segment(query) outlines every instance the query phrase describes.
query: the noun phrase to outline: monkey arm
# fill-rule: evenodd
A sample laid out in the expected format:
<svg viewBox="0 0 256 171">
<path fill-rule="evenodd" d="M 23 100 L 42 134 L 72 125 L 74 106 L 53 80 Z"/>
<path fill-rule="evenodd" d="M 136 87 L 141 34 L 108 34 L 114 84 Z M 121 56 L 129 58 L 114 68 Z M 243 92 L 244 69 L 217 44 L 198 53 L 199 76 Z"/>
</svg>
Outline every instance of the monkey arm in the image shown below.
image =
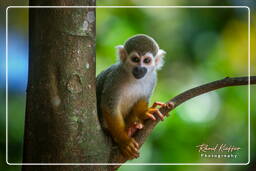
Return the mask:
<svg viewBox="0 0 256 171">
<path fill-rule="evenodd" d="M 129 114 L 125 119 L 127 126 L 127 127 L 131 127 L 135 122 L 138 123 L 142 123 L 143 119 L 144 121 L 145 119 L 144 115 L 148 108 L 148 102 L 144 99 L 139 100 L 136 104 L 135 102 L 135 104 L 132 108 L 130 113 Z"/>
<path fill-rule="evenodd" d="M 162 113 L 157 108 L 157 106 L 166 107 L 170 107 L 171 104 L 165 104 L 160 102 L 156 102 L 150 107 L 148 107 L 148 101 L 144 99 L 141 99 L 133 106 L 131 111 L 127 117 L 125 118 L 126 124 L 126 129 L 128 133 L 129 136 L 131 136 L 135 133 L 137 129 L 142 129 L 144 120 L 149 119 L 156 120 L 155 116 L 153 115 L 156 114 L 162 121 L 164 118 L 164 117 Z"/>
<path fill-rule="evenodd" d="M 126 131 L 128 134 L 128 136 L 132 137 L 133 135 L 137 130 L 138 129 L 142 129 L 143 127 L 144 113 L 147 111 L 148 107 L 148 101 L 144 99 L 142 99 L 135 103 L 135 104 L 132 108 L 130 113 L 126 116 L 125 120 L 126 126 Z"/>
<path fill-rule="evenodd" d="M 160 102 L 156 102 L 150 107 L 148 107 L 148 102 L 144 99 L 142 99 L 138 101 L 133 107 L 130 114 L 127 116 L 126 120 L 127 126 L 130 126 L 134 124 L 134 122 L 138 123 L 142 123 L 144 119 L 145 120 L 149 118 L 153 120 L 156 120 L 155 116 L 153 115 L 154 113 L 157 114 L 163 121 L 163 116 L 160 111 L 155 107 L 159 106 L 163 106 L 162 107 L 166 105 L 166 104 Z"/>
</svg>

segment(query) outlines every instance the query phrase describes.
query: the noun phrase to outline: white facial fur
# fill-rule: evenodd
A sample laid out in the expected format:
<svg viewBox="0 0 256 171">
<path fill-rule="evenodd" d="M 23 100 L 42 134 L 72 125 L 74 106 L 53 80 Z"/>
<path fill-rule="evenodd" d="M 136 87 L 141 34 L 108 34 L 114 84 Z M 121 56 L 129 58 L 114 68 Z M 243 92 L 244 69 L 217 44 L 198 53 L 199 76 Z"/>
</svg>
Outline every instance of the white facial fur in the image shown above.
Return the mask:
<svg viewBox="0 0 256 171">
<path fill-rule="evenodd" d="M 161 69 L 164 64 L 164 60 L 163 59 L 166 54 L 166 52 L 164 50 L 160 49 L 159 49 L 157 54 L 155 58 L 156 65 L 156 69 L 159 70 Z"/>
<path fill-rule="evenodd" d="M 122 63 L 124 67 L 127 72 L 132 73 L 133 68 L 137 66 L 144 67 L 148 68 L 147 69 L 147 72 L 145 76 L 153 72 L 153 71 L 161 69 L 164 63 L 163 58 L 166 53 L 164 50 L 160 49 L 159 50 L 156 56 L 154 57 L 152 53 L 148 52 L 144 55 L 141 56 L 136 52 L 135 51 L 128 54 L 122 45 L 118 45 L 120 46 L 117 46 L 118 54 L 119 59 Z M 133 58 L 137 58 L 138 60 L 137 62 L 133 61 Z M 150 62 L 146 62 L 146 60 L 150 60 Z"/>
</svg>

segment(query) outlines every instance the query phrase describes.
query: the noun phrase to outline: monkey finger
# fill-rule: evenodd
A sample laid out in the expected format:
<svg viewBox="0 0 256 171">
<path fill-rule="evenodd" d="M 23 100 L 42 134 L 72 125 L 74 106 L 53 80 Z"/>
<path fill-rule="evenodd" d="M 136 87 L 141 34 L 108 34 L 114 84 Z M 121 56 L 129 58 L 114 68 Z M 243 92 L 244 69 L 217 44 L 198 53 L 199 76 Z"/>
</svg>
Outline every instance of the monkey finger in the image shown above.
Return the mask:
<svg viewBox="0 0 256 171">
<path fill-rule="evenodd" d="M 132 125 L 132 127 L 138 129 L 138 125 L 141 124 L 135 121 Z"/>
<path fill-rule="evenodd" d="M 156 108 L 157 106 L 161 106 L 162 107 L 166 106 L 166 104 L 161 102 L 154 102 L 154 105 L 153 103 L 152 108 Z"/>
<path fill-rule="evenodd" d="M 129 146 L 127 146 L 127 152 L 132 159 L 137 157 L 138 156 L 138 152 L 134 149 Z"/>
<path fill-rule="evenodd" d="M 131 150 L 133 154 L 138 154 L 139 152 L 137 148 L 135 147 L 130 147 Z"/>
<path fill-rule="evenodd" d="M 139 144 L 133 139 L 132 140 L 132 144 L 134 144 L 134 146 L 138 149 L 139 148 Z"/>
<path fill-rule="evenodd" d="M 148 112 L 146 114 L 147 117 L 155 121 L 156 119 L 153 114 L 152 114 Z"/>
<path fill-rule="evenodd" d="M 138 158 L 139 156 L 139 154 L 133 153 L 131 151 L 130 155 L 129 160 L 131 160 L 135 158 Z"/>
<path fill-rule="evenodd" d="M 122 149 L 122 154 L 129 159 L 133 159 L 134 158 L 132 154 L 132 152 L 131 154 L 129 148 L 125 147 L 126 148 Z"/>
<path fill-rule="evenodd" d="M 131 151 L 132 153 L 133 158 L 138 158 L 139 156 L 139 152 L 137 151 Z"/>
<path fill-rule="evenodd" d="M 143 124 L 139 123 L 136 125 L 137 130 L 138 129 L 142 129 L 143 128 Z"/>
<path fill-rule="evenodd" d="M 143 128 L 143 124 L 139 122 L 134 122 L 133 125 L 134 128 L 137 129 L 142 129 Z"/>
<path fill-rule="evenodd" d="M 131 143 L 129 146 L 129 150 L 134 152 L 138 152 L 138 148 L 135 146 L 136 145 Z"/>
<path fill-rule="evenodd" d="M 129 156 L 133 156 L 133 154 L 130 146 L 128 146 L 126 147 L 126 151 L 128 155 Z"/>
<path fill-rule="evenodd" d="M 134 159 L 134 157 L 132 153 L 131 152 L 127 152 L 128 159 L 130 160 Z"/>
<path fill-rule="evenodd" d="M 156 114 L 158 115 L 156 116 L 160 116 L 158 117 L 162 120 L 164 120 L 164 115 L 159 111 L 160 110 L 156 108 L 154 109 L 150 109 L 149 112 Z"/>
<path fill-rule="evenodd" d="M 168 108 L 170 109 L 174 108 L 174 103 L 172 102 L 168 102 L 167 105 Z"/>
<path fill-rule="evenodd" d="M 159 117 L 163 122 L 164 118 L 164 115 L 158 110 L 157 110 L 154 112 L 158 115 L 156 116 L 160 116 Z"/>
<path fill-rule="evenodd" d="M 130 155 L 126 152 L 128 151 L 124 151 L 124 149 L 122 152 L 125 157 L 130 158 Z"/>
</svg>

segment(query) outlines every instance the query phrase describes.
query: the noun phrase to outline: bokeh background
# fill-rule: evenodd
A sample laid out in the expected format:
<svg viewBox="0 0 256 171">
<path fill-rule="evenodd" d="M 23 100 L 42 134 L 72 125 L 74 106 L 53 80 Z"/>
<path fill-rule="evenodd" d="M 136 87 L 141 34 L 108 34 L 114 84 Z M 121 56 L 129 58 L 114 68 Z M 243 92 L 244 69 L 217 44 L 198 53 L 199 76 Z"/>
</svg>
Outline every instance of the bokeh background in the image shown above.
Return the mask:
<svg viewBox="0 0 256 171">
<path fill-rule="evenodd" d="M 160 47 L 166 51 L 165 64 L 158 76 L 158 83 L 150 103 L 161 101 L 165 102 L 181 92 L 202 84 L 229 76 L 243 76 L 248 75 L 248 8 L 199 9 L 171 8 L 140 8 L 136 9 L 126 8 L 98 8 L 96 18 L 97 23 L 96 27 L 97 37 L 96 50 L 97 54 L 96 63 L 97 74 L 116 62 L 116 51 L 115 46 L 123 44 L 126 39 L 135 34 L 142 33 L 147 34 L 156 39 Z M 172 111 L 170 117 L 158 125 L 141 149 L 141 157 L 129 163 L 203 163 L 207 162 L 230 163 L 241 162 L 246 163 L 248 159 L 248 86 L 229 87 L 200 96 L 188 101 Z M 25 93 L 27 81 L 28 61 L 28 10 L 10 9 L 9 14 L 9 63 L 8 67 L 9 77 L 9 113 L 9 162 L 21 162 L 24 125 Z M 245 5 L 251 8 L 251 74 L 256 76 L 255 67 L 255 23 L 256 19 L 255 12 L 256 5 L 255 1 L 237 1 L 233 0 L 215 1 L 211 0 L 199 1 L 182 1 L 168 0 L 152 1 L 126 0 L 121 2 L 112 0 L 99 0 L 96 5 Z M 0 89 L 1 102 L 0 107 L 0 152 L 1 170 L 20 170 L 20 166 L 6 166 L 5 161 L 5 38 L 5 7 L 9 5 L 27 5 L 28 1 L 5 1 L 1 3 L 0 23 L 0 58 L 1 62 Z M 128 166 L 122 166 L 119 170 L 123 171 L 130 170 L 175 170 L 179 171 L 194 170 L 254 170 L 256 158 L 255 151 L 255 129 L 256 107 L 255 86 L 251 86 L 251 93 L 251 162 L 249 166 Z M 222 144 L 227 144 L 241 147 L 241 151 L 234 153 L 239 155 L 238 159 L 217 158 L 201 158 L 196 146 L 204 143 L 209 145 Z"/>
</svg>

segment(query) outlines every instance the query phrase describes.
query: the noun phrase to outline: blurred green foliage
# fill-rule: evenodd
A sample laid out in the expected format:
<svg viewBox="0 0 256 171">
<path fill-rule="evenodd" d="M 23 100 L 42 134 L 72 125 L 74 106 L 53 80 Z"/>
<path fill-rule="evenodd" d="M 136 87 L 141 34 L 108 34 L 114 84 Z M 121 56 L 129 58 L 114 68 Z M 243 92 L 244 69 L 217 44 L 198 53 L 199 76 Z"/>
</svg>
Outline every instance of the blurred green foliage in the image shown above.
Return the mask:
<svg viewBox="0 0 256 171">
<path fill-rule="evenodd" d="M 248 10 L 244 8 L 235 9 L 229 8 L 204 9 L 166 8 L 98 8 L 96 12 L 97 30 L 96 49 L 97 55 L 96 62 L 97 74 L 116 62 L 116 53 L 115 46 L 123 43 L 126 39 L 135 34 L 142 33 L 152 36 L 167 53 L 164 66 L 158 75 L 158 83 L 150 103 L 161 101 L 165 102 L 179 93 L 196 86 L 228 76 L 243 76 L 248 74 Z M 197 97 L 183 104 L 169 114 L 171 116 L 157 126 L 142 148 L 140 158 L 128 163 L 188 163 L 211 162 L 242 162 L 246 163 L 248 159 L 248 86 L 226 88 Z M 21 162 L 25 100 L 24 94 L 9 93 L 9 162 Z M 212 145 L 219 144 L 228 144 L 241 147 L 238 159 L 214 158 L 201 158 L 196 146 L 204 143 Z M 123 171 L 130 170 L 174 170 L 178 171 L 223 170 L 244 170 L 245 167 L 219 166 L 123 166 L 119 170 Z M 174 1 L 170 2 L 165 0 L 151 1 L 126 0 L 118 3 L 114 0 L 99 0 L 96 5 L 216 5 L 216 1 L 208 0 L 195 4 L 190 1 Z M 1 145 L 0 162 L 5 162 L 5 123 L 5 106 L 2 102 L 0 108 Z M 251 90 L 251 114 L 252 124 L 255 125 L 256 115 L 256 108 L 255 85 Z M 255 126 L 251 126 L 251 162 L 256 161 L 255 150 Z M 255 50 L 251 56 L 251 74 L 256 76 L 255 67 Z M 17 27 L 24 31 L 26 19 L 17 19 Z M 226 0 L 218 3 L 224 5 L 242 5 L 234 1 Z M 20 170 L 20 167 L 15 167 L 3 165 L 0 170 Z M 251 33 L 251 47 L 255 47 L 255 29 Z M 5 99 L 4 90 L 0 90 L 1 99 Z M 252 21 L 256 20 L 255 15 L 252 15 Z M 15 16 L 22 16 L 18 12 Z M 0 22 L 1 27 L 5 26 Z"/>
<path fill-rule="evenodd" d="M 121 44 L 132 35 L 141 33 L 149 35 L 156 39 L 160 47 L 166 51 L 165 64 L 158 76 L 158 84 L 150 103 L 161 101 L 165 102 L 181 92 L 199 85 L 205 83 L 229 76 L 243 76 L 248 75 L 248 8 L 242 8 L 233 9 L 229 8 L 136 8 L 120 8 L 102 9 L 100 8 L 96 10 L 97 18 L 97 56 L 96 60 L 97 74 L 112 64 L 116 62 L 116 51 L 115 46 Z M 209 162 L 222 163 L 233 163 L 235 162 L 246 163 L 248 159 L 248 87 L 245 86 L 241 87 L 232 87 L 226 88 L 197 97 L 183 104 L 171 112 L 171 116 L 162 123 L 158 125 L 141 149 L 141 157 L 128 163 L 205 163 Z M 239 157 L 235 159 L 219 158 L 201 158 L 196 146 L 204 143 L 209 145 L 226 144 L 242 147 L 238 153 Z M 139 170 L 144 169 L 151 170 L 155 170 L 155 167 L 142 166 L 122 166 L 120 170 Z M 179 168 L 175 167 L 178 170 L 183 170 L 184 166 Z M 169 170 L 169 168 L 162 167 L 162 170 Z M 255 113 L 255 108 L 250 112 Z"/>
</svg>

